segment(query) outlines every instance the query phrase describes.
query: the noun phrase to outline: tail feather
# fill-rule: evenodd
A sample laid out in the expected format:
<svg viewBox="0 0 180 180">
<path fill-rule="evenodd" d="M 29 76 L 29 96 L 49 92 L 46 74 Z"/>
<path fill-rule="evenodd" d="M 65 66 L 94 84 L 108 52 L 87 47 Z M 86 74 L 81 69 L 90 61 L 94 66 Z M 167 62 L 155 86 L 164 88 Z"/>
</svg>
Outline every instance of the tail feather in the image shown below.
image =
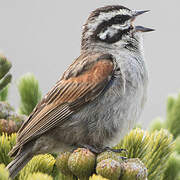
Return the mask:
<svg viewBox="0 0 180 180">
<path fill-rule="evenodd" d="M 15 156 L 14 160 L 7 165 L 6 169 L 9 171 L 10 175 L 10 176 L 13 180 L 15 177 L 22 168 L 31 160 L 33 156 L 32 155 L 31 150 L 28 150 L 28 152 L 26 151 L 20 152 L 22 153 L 17 154 L 17 156 Z"/>
</svg>

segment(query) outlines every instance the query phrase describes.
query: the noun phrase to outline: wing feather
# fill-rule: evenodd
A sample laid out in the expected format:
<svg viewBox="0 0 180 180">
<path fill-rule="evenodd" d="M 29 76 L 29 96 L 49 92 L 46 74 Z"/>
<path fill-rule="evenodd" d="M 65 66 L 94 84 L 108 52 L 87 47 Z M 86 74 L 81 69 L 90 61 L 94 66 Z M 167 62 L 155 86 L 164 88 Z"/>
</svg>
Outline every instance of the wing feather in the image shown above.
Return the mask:
<svg viewBox="0 0 180 180">
<path fill-rule="evenodd" d="M 94 58 L 91 55 L 90 60 L 85 55 L 79 57 L 70 67 L 65 73 L 61 79 L 56 84 L 44 98 L 36 107 L 26 122 L 25 121 L 18 133 L 17 144 L 10 154 L 16 154 L 18 150 L 26 143 L 37 137 L 42 134 L 60 125 L 67 121 L 69 116 L 78 111 L 82 106 L 84 104 L 95 99 L 103 90 L 107 85 L 111 78 L 114 69 L 114 65 L 112 57 L 108 55 L 96 54 L 95 53 Z"/>
</svg>

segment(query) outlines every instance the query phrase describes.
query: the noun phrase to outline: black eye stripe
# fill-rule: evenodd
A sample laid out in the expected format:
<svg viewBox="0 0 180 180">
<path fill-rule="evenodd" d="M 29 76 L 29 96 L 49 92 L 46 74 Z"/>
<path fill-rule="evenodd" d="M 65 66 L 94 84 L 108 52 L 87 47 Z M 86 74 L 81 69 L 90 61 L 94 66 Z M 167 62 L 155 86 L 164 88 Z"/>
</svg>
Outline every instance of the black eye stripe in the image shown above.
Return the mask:
<svg viewBox="0 0 180 180">
<path fill-rule="evenodd" d="M 131 19 L 131 16 L 127 15 L 118 15 L 114 17 L 109 20 L 110 22 L 108 23 L 115 24 L 122 24 L 128 20 Z"/>
<path fill-rule="evenodd" d="M 106 29 L 114 24 L 122 24 L 126 22 L 127 20 L 131 19 L 131 16 L 127 15 L 116 15 L 116 16 L 107 21 L 103 21 L 96 29 L 94 33 L 94 36 L 96 36 L 101 32 L 106 30 Z"/>
</svg>

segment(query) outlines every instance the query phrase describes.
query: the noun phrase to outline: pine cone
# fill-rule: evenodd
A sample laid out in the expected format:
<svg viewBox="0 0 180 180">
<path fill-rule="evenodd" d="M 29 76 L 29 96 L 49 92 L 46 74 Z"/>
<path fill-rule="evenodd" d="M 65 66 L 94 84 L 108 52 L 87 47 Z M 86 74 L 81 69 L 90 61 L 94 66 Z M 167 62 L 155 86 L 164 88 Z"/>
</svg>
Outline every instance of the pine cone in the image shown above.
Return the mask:
<svg viewBox="0 0 180 180">
<path fill-rule="evenodd" d="M 103 160 L 97 164 L 96 170 L 97 174 L 101 175 L 101 176 L 110 180 L 118 180 L 120 178 L 121 172 L 121 164 L 117 161 L 110 158 L 108 159 Z"/>
<path fill-rule="evenodd" d="M 123 174 L 121 178 L 119 179 L 124 180 L 130 180 L 134 179 L 139 180 L 146 180 L 147 178 L 147 170 L 143 163 L 137 158 L 133 158 L 135 159 L 129 159 L 122 163 L 121 162 L 122 174 Z"/>
<path fill-rule="evenodd" d="M 67 176 L 68 175 L 72 175 L 72 173 L 69 168 L 68 165 L 68 161 L 71 154 L 70 152 L 63 152 L 65 153 L 61 153 L 57 158 L 56 160 L 56 164 L 57 168 L 61 171 L 60 172 Z"/>
<path fill-rule="evenodd" d="M 76 175 L 78 178 L 83 179 L 89 179 L 89 175 L 90 177 L 94 171 L 95 165 L 95 161 L 96 159 L 94 154 L 87 149 L 81 148 L 79 148 L 73 152 L 70 156 L 68 162 L 68 166 L 69 168 L 75 176 Z"/>
</svg>

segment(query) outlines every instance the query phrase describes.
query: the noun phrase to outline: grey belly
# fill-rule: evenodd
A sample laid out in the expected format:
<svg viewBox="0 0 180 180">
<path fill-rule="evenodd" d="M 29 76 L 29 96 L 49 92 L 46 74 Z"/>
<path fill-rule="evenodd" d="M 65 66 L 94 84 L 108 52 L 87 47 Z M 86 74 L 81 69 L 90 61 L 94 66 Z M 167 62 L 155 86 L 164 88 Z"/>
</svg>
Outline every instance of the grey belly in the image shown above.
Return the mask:
<svg viewBox="0 0 180 180">
<path fill-rule="evenodd" d="M 110 84 L 102 94 L 92 102 L 88 104 L 77 113 L 73 115 L 68 119 L 64 125 L 59 128 L 58 132 L 56 137 L 61 141 L 70 145 L 75 144 L 87 144 L 99 147 L 110 146 L 117 144 L 120 140 L 130 129 L 134 127 L 136 121 L 140 114 L 142 109 L 142 105 L 144 97 L 143 93 L 143 89 L 139 87 L 133 87 L 129 84 L 126 83 L 126 87 L 125 92 L 120 81 L 120 79 L 116 78 Z"/>
</svg>

